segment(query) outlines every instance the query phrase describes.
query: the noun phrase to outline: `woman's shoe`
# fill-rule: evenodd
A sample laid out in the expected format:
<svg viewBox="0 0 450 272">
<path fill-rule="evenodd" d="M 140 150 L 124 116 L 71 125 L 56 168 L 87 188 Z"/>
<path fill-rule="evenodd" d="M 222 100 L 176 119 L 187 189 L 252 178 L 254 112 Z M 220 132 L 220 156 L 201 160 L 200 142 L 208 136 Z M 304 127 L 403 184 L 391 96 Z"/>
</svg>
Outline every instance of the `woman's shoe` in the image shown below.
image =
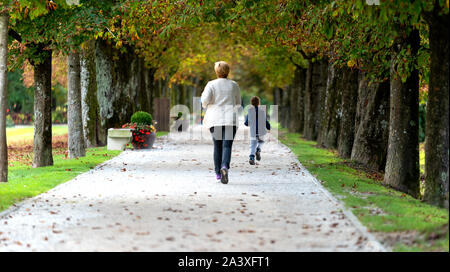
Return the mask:
<svg viewBox="0 0 450 272">
<path fill-rule="evenodd" d="M 223 168 L 220 170 L 221 174 L 221 183 L 226 184 L 228 183 L 228 169 L 224 167 L 225 168 Z"/>
<path fill-rule="evenodd" d="M 216 178 L 217 180 L 221 180 L 222 175 L 219 173 L 220 174 L 216 174 Z"/>
</svg>

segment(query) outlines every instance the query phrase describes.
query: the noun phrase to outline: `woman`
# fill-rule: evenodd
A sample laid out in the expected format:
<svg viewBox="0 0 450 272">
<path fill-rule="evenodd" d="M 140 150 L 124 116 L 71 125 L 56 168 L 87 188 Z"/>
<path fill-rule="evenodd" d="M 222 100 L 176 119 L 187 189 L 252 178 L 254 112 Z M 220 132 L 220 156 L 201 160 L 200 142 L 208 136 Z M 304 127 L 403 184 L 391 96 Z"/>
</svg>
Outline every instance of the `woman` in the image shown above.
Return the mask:
<svg viewBox="0 0 450 272">
<path fill-rule="evenodd" d="M 214 146 L 214 162 L 216 175 L 216 179 L 221 181 L 224 185 L 228 183 L 228 171 L 230 167 L 231 154 L 233 141 L 236 133 L 238 124 L 236 106 L 240 108 L 241 102 L 240 88 L 236 82 L 227 78 L 230 70 L 229 65 L 223 61 L 215 62 L 215 71 L 218 78 L 208 82 L 202 94 L 201 98 L 202 106 L 207 109 L 204 119 L 203 124 L 209 128 L 213 138 Z"/>
</svg>

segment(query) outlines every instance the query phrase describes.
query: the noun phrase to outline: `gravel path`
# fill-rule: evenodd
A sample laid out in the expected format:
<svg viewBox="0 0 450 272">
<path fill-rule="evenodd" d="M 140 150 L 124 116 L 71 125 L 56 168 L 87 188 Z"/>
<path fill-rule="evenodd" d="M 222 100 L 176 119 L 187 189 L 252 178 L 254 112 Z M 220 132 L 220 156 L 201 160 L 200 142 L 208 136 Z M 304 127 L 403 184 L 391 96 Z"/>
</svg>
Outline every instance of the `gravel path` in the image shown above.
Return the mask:
<svg viewBox="0 0 450 272">
<path fill-rule="evenodd" d="M 366 231 L 364 227 L 304 169 L 289 149 L 272 138 L 264 146 L 261 161 L 255 166 L 248 165 L 248 143 L 243 138 L 248 131 L 241 126 L 233 148 L 233 155 L 230 173 L 230 184 L 224 185 L 215 180 L 212 159 L 212 145 L 208 132 L 204 131 L 207 140 L 188 141 L 185 134 L 157 139 L 155 149 L 147 151 L 128 151 L 84 174 L 43 194 L 27 200 L 0 214 L 0 251 L 384 251 L 383 247 Z M 194 136 L 198 139 L 202 129 L 196 127 Z"/>
</svg>

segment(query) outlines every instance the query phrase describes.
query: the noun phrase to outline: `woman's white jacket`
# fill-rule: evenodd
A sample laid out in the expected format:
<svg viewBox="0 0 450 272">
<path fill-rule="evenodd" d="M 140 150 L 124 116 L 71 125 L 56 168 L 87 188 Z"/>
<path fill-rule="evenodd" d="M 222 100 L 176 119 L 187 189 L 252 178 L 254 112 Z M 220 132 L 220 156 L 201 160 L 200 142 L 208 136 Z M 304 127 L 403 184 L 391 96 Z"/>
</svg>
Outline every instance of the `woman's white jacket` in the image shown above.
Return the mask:
<svg viewBox="0 0 450 272">
<path fill-rule="evenodd" d="M 201 96 L 202 107 L 207 109 L 204 117 L 203 124 L 204 125 L 209 128 L 215 126 L 238 126 L 238 112 L 241 105 L 241 98 L 240 89 L 237 83 L 232 80 L 224 78 L 219 78 L 208 82 Z"/>
</svg>

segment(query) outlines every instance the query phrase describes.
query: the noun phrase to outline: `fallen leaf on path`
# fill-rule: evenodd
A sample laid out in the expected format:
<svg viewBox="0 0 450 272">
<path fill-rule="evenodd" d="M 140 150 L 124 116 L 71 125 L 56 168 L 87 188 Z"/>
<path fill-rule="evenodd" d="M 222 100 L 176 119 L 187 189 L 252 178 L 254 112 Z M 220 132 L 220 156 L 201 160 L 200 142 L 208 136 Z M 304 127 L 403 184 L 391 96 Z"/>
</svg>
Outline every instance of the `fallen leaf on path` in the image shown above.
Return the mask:
<svg viewBox="0 0 450 272">
<path fill-rule="evenodd" d="M 255 233 L 255 231 L 253 230 L 238 230 L 238 233 Z"/>
</svg>

